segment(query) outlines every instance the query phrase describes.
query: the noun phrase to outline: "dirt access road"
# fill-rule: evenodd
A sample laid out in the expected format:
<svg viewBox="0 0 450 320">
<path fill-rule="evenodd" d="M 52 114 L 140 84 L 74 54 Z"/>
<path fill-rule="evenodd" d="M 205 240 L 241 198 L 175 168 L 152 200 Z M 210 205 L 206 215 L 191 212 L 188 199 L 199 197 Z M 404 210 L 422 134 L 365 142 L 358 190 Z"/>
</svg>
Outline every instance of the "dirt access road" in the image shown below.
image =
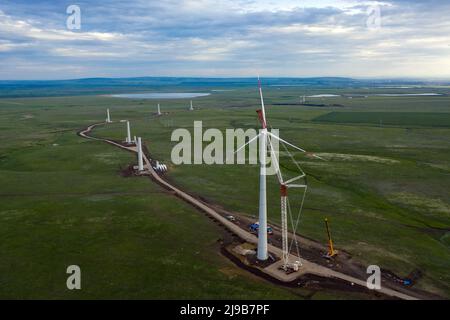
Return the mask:
<svg viewBox="0 0 450 320">
<path fill-rule="evenodd" d="M 228 220 L 215 209 L 164 180 L 152 167 L 150 160 L 144 153 L 144 165 L 146 169 L 146 174 L 149 174 L 156 182 L 174 193 L 175 195 L 208 214 L 233 233 L 244 241 L 255 244 L 257 243 L 257 237 L 247 230 Z M 279 269 L 282 262 L 278 261 L 260 270 L 278 280 L 285 282 L 291 282 L 303 275 L 310 274 L 322 277 L 339 279 L 366 288 L 366 281 L 343 273 L 307 260 L 301 257 L 302 266 L 298 272 L 287 274 Z M 89 135 L 94 128 L 101 125 L 105 125 L 105 122 L 93 124 L 77 133 L 82 137 L 88 139 L 106 142 L 125 150 L 136 153 L 137 149 L 135 145 L 127 146 L 113 140 L 93 137 Z M 408 300 L 417 300 L 418 298 L 410 294 L 403 293 L 393 289 L 382 286 L 377 292 L 394 298 Z M 268 248 L 271 253 L 277 256 L 282 256 L 282 251 L 279 247 L 269 244 Z M 291 261 L 299 260 L 300 258 L 291 254 Z"/>
</svg>

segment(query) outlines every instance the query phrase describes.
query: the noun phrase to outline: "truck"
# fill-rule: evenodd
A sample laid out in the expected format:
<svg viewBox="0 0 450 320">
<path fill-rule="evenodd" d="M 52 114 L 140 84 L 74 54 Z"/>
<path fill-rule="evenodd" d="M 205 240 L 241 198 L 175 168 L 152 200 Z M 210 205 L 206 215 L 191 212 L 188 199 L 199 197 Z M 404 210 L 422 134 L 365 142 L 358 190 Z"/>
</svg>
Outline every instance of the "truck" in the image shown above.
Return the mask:
<svg viewBox="0 0 450 320">
<path fill-rule="evenodd" d="M 256 222 L 249 225 L 250 232 L 251 231 L 253 233 L 257 233 L 259 229 L 259 224 L 260 223 Z M 268 226 L 267 228 L 267 232 L 270 236 L 271 235 L 273 234 L 273 230 L 272 227 Z"/>
</svg>

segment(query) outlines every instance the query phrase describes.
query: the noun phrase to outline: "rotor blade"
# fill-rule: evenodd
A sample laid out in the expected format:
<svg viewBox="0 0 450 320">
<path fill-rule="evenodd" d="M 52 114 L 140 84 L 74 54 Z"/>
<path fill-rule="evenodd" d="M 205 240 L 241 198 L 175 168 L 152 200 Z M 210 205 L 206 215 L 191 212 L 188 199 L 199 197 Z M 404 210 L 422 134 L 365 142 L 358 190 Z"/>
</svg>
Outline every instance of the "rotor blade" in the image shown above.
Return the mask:
<svg viewBox="0 0 450 320">
<path fill-rule="evenodd" d="M 312 156 L 323 161 L 328 161 L 323 158 L 315 154 L 312 154 Z"/>
<path fill-rule="evenodd" d="M 316 158 L 321 160 L 326 161 L 326 160 L 321 157 L 316 155 L 317 154 L 312 153 L 308 153 L 307 151 L 292 144 L 271 133 L 272 132 L 268 132 L 269 134 L 270 135 L 276 139 L 277 139 L 281 142 L 286 144 L 302 152 L 307 153 Z"/>
<path fill-rule="evenodd" d="M 283 143 L 284 143 L 302 152 L 306 153 L 306 151 L 286 141 L 275 135 L 270 132 L 268 132 L 269 135 Z"/>
<path fill-rule="evenodd" d="M 299 188 L 307 188 L 307 185 L 299 184 L 289 184 L 288 187 Z"/>
<path fill-rule="evenodd" d="M 248 145 L 256 139 L 262 134 L 260 133 L 251 139 L 246 143 L 237 149 L 233 154 L 234 154 L 246 147 Z"/>
<path fill-rule="evenodd" d="M 287 181 L 285 181 L 286 186 L 287 185 L 304 177 L 305 177 L 305 174 L 302 174 L 298 176 L 291 179 Z"/>
<path fill-rule="evenodd" d="M 260 133 L 251 139 L 246 143 L 240 147 L 234 152 L 232 154 L 228 153 L 227 153 L 225 161 L 226 161 L 230 160 L 230 156 L 233 156 L 234 159 L 234 154 L 235 154 L 244 148 L 251 143 L 261 135 L 261 133 Z"/>
<path fill-rule="evenodd" d="M 261 107 L 263 119 L 264 124 L 267 125 L 266 117 L 265 112 L 265 108 L 263 96 L 262 90 L 261 81 L 258 74 L 258 85 L 260 97 L 261 103 Z"/>
</svg>

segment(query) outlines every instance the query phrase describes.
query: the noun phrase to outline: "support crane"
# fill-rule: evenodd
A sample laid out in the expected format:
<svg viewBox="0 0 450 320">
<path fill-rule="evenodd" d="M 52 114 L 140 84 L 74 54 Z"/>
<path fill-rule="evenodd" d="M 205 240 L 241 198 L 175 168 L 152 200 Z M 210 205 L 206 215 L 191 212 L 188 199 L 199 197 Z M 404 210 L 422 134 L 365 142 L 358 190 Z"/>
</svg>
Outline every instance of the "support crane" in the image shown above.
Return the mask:
<svg viewBox="0 0 450 320">
<path fill-rule="evenodd" d="M 329 219 L 325 218 L 325 223 L 328 239 L 328 252 L 326 256 L 326 258 L 331 258 L 337 255 L 337 251 L 334 250 L 333 244 L 331 236 L 331 234 L 329 226 L 328 220 Z"/>
</svg>

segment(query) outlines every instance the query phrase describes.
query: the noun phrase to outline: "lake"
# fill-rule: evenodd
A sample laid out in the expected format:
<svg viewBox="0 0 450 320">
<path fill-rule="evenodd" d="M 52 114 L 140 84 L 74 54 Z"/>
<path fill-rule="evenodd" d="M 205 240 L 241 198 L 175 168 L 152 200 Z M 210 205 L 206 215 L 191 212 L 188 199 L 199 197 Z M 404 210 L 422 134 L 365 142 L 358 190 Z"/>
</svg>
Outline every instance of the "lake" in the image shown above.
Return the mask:
<svg viewBox="0 0 450 320">
<path fill-rule="evenodd" d="M 376 96 L 392 97 L 413 96 L 442 96 L 442 94 L 434 93 L 412 93 L 408 94 L 404 93 L 406 94 L 373 94 Z"/>
<path fill-rule="evenodd" d="M 418 96 L 416 97 L 437 96 L 441 96 L 444 94 L 434 93 L 382 93 L 370 93 L 365 95 L 361 94 L 349 95 L 349 97 L 363 97 L 372 96 L 393 97 L 413 97 Z M 328 98 L 341 97 L 341 95 L 331 94 L 320 94 L 316 95 L 306 96 L 309 98 Z"/>
<path fill-rule="evenodd" d="M 309 98 L 325 98 L 340 97 L 340 95 L 332 94 L 320 94 L 316 95 L 306 96 Z"/>
<path fill-rule="evenodd" d="M 114 94 L 109 96 L 114 97 L 123 98 L 136 99 L 181 99 L 201 97 L 210 95 L 210 93 L 196 93 L 182 92 L 174 93 L 168 92 L 166 93 L 141 93 L 119 94 Z"/>
</svg>

